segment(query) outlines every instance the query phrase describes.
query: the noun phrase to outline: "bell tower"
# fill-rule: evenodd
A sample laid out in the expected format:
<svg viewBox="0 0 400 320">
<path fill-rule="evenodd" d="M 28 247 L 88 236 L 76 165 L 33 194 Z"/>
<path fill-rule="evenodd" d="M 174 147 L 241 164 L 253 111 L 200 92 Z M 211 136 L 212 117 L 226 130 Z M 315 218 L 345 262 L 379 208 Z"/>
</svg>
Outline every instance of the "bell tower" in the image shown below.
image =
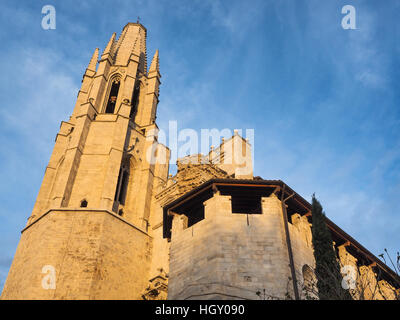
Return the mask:
<svg viewBox="0 0 400 320">
<path fill-rule="evenodd" d="M 168 175 L 169 149 L 157 142 L 156 112 L 159 99 L 160 72 L 159 67 L 159 54 L 157 50 L 148 69 L 147 64 L 146 41 L 147 31 L 140 23 L 128 23 L 117 40 L 115 32 L 99 57 L 99 48 L 95 50 L 83 77 L 75 106 L 68 121 L 62 121 L 34 208 L 21 237 L 2 295 L 2 299 L 138 299 L 146 286 L 152 257 L 152 238 L 149 232 L 150 209 L 156 186 L 166 181 Z"/>
</svg>

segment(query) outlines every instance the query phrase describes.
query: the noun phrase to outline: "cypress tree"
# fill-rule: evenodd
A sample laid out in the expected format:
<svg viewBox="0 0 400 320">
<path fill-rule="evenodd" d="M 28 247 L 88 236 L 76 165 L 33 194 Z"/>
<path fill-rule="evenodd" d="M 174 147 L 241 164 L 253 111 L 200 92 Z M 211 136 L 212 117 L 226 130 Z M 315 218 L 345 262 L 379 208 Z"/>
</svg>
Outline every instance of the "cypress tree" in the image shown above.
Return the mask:
<svg viewBox="0 0 400 320">
<path fill-rule="evenodd" d="M 321 205 L 315 197 L 313 193 L 312 200 L 312 239 L 314 250 L 314 256 L 316 264 L 315 273 L 317 280 L 317 287 L 320 300 L 351 300 L 351 297 L 348 291 L 342 288 L 342 277 L 340 271 L 340 266 L 337 260 L 335 251 L 333 245 L 331 234 L 327 227 L 325 214 Z"/>
</svg>

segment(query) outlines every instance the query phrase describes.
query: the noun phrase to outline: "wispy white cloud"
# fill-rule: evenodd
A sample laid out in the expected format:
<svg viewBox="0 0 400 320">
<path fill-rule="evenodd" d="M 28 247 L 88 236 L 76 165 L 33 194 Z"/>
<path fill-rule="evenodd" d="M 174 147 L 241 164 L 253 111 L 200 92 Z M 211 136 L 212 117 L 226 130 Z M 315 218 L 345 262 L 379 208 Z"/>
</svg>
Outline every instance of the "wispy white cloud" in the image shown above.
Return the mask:
<svg viewBox="0 0 400 320">
<path fill-rule="evenodd" d="M 78 91 L 76 84 L 72 77 L 62 71 L 60 63 L 63 60 L 54 52 L 37 48 L 30 48 L 24 50 L 19 57 L 15 57 L 18 62 L 14 66 L 11 80 L 15 89 L 19 90 L 22 94 L 14 96 L 7 104 L 12 104 L 3 115 L 6 127 L 12 127 L 18 134 L 23 135 L 26 142 L 41 146 L 38 151 L 48 150 L 49 135 L 54 138 L 57 131 L 54 130 L 61 120 L 68 120 L 68 115 L 73 107 L 75 98 Z"/>
<path fill-rule="evenodd" d="M 325 52 L 343 75 L 351 75 L 353 80 L 357 81 L 370 88 L 377 89 L 383 89 L 387 83 L 388 73 L 388 56 L 392 53 L 383 51 L 376 40 L 377 34 L 382 24 L 382 16 L 374 9 L 369 7 L 365 1 L 359 3 L 354 5 L 356 10 L 356 30 L 343 30 L 341 27 L 341 19 L 345 16 L 341 13 L 341 9 L 344 4 L 340 2 L 319 3 L 315 1 L 308 2 L 308 9 L 310 21 L 308 25 L 310 34 L 314 36 L 318 41 L 318 49 L 325 48 Z M 323 37 L 321 37 L 321 29 L 317 26 L 324 26 L 324 32 Z"/>
<path fill-rule="evenodd" d="M 235 40 L 242 38 L 247 34 L 249 27 L 256 25 L 263 15 L 263 12 L 266 5 L 267 1 L 254 1 L 250 4 L 243 1 L 227 2 L 219 0 L 210 0 L 206 1 L 201 1 L 210 7 L 211 18 L 212 16 L 211 22 L 216 26 L 225 28 L 229 33 L 231 37 Z"/>
<path fill-rule="evenodd" d="M 396 87 L 389 75 L 391 62 L 399 56 L 400 46 L 379 33 L 382 16 L 360 1 L 356 5 L 359 29 L 346 31 L 340 28 L 340 1 L 258 1 L 250 3 L 243 1 L 118 1 L 84 1 L 74 7 L 60 2 L 57 6 L 59 17 L 57 30 L 53 33 L 31 32 L 40 26 L 40 12 L 29 6 L 17 9 L 12 2 L 2 8 L 0 34 L 7 44 L 1 52 L 0 66 L 5 74 L 0 90 L 3 99 L 0 138 L 3 148 L 1 155 L 1 172 L 8 182 L 2 186 L 3 198 L 0 219 L 8 229 L 1 233 L 0 256 L 11 256 L 18 241 L 18 228 L 24 224 L 36 196 L 60 121 L 68 119 L 74 105 L 82 73 L 93 49 L 105 45 L 112 32 L 120 32 L 123 25 L 139 16 L 148 29 L 148 48 L 149 60 L 156 47 L 160 49 L 162 82 L 157 122 L 161 128 L 167 129 L 169 120 L 178 120 L 178 128 L 255 128 L 255 174 L 267 178 L 282 179 L 308 200 L 315 191 L 330 218 L 376 253 L 385 246 L 394 248 L 400 240 L 397 197 L 400 186 L 399 168 L 400 156 L 396 143 L 400 121 L 395 98 Z M 14 207 L 15 200 L 22 188 L 24 196 Z M 110 4 L 121 9 L 110 14 Z M 396 10 L 397 3 L 388 10 Z"/>
</svg>

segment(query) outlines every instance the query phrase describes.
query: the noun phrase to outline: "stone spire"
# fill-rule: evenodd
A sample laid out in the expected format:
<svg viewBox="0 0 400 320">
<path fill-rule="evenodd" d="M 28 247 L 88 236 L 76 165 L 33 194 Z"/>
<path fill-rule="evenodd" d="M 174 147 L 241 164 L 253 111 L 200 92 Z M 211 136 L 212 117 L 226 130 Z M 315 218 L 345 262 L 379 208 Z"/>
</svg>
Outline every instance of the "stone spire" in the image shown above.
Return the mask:
<svg viewBox="0 0 400 320">
<path fill-rule="evenodd" d="M 140 35 L 138 33 L 137 36 L 134 42 L 133 47 L 132 54 L 137 55 L 135 56 L 140 57 L 141 49 L 140 39 Z"/>
<path fill-rule="evenodd" d="M 141 47 L 141 61 L 143 65 L 143 67 L 142 72 L 147 73 L 147 51 L 146 44 L 147 32 L 145 28 L 143 26 L 143 28 L 141 31 L 140 43 Z"/>
<path fill-rule="evenodd" d="M 161 76 L 159 70 L 159 52 L 160 51 L 156 50 L 150 66 L 149 71 L 147 75 L 146 92 L 141 108 L 138 115 L 136 119 L 136 123 L 141 126 L 147 126 L 155 123 L 156 117 L 157 106 L 159 101 L 159 87 L 161 83 L 160 80 Z"/>
<path fill-rule="evenodd" d="M 99 48 L 96 48 L 94 52 L 87 68 L 87 69 L 91 71 L 96 72 L 96 68 L 98 60 L 99 54 Z"/>
<path fill-rule="evenodd" d="M 111 37 L 107 45 L 102 54 L 102 59 L 106 57 L 108 55 L 113 56 L 114 46 L 115 39 L 116 35 L 116 33 L 114 32 Z"/>
<path fill-rule="evenodd" d="M 158 49 L 157 49 L 152 60 L 151 65 L 149 71 L 149 75 L 155 72 L 157 74 L 161 73 L 160 72 L 159 67 L 159 53 Z"/>
<path fill-rule="evenodd" d="M 115 49 L 116 53 L 117 56 L 119 52 L 119 51 L 124 40 L 127 32 L 127 30 L 126 26 L 125 26 L 122 31 L 116 43 Z"/>
<path fill-rule="evenodd" d="M 139 57 L 140 61 L 139 63 L 140 71 L 145 72 L 147 67 L 146 54 L 146 30 L 141 24 L 137 23 L 128 23 L 124 28 L 120 36 L 116 45 L 116 51 L 115 64 L 124 66 L 127 65 L 132 54 L 134 54 Z"/>
</svg>

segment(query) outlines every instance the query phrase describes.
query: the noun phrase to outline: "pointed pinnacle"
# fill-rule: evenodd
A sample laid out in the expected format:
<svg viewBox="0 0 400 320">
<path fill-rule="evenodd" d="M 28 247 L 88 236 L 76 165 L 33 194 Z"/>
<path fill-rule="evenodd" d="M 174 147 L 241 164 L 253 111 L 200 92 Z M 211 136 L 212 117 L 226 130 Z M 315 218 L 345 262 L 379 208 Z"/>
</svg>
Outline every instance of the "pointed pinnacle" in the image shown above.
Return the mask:
<svg viewBox="0 0 400 320">
<path fill-rule="evenodd" d="M 96 48 L 92 56 L 88 66 L 87 69 L 88 69 L 92 71 L 96 72 L 96 68 L 98 60 L 99 52 L 99 48 Z"/>
<path fill-rule="evenodd" d="M 102 56 L 103 56 L 107 54 L 112 54 L 113 52 L 114 43 L 116 35 L 116 33 L 114 32 L 111 37 L 105 49 L 102 54 Z"/>
<path fill-rule="evenodd" d="M 157 49 L 152 60 L 151 65 L 149 71 L 149 73 L 155 72 L 159 73 L 159 53 L 158 49 Z"/>
</svg>

